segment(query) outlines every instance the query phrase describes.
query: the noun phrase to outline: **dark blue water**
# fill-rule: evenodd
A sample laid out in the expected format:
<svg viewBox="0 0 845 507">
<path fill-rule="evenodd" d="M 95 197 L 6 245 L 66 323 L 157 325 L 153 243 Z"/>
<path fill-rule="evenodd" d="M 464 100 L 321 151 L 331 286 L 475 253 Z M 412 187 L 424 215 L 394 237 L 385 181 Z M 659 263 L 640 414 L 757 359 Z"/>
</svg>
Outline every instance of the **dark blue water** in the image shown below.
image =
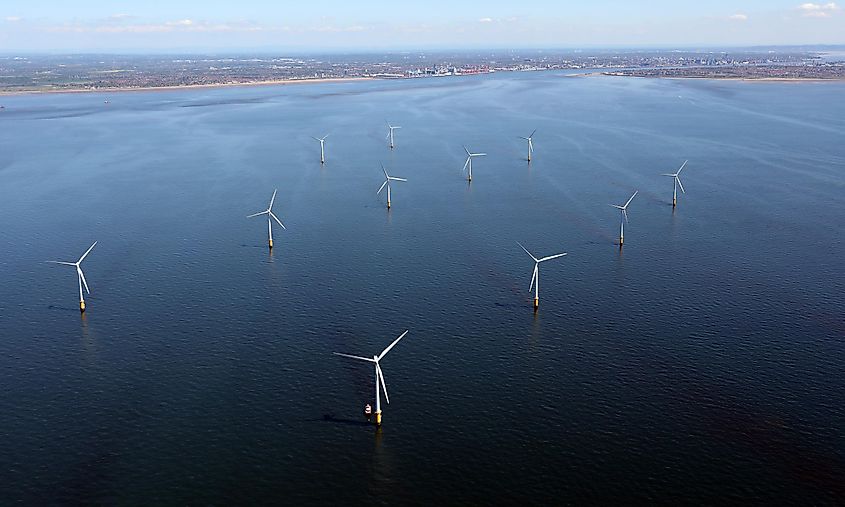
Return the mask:
<svg viewBox="0 0 845 507">
<path fill-rule="evenodd" d="M 213 504 L 252 503 L 421 503 L 698 502 L 833 503 L 845 501 L 845 334 L 843 271 L 845 198 L 845 83 L 758 83 L 567 77 L 549 73 L 427 80 L 153 92 L 2 97 L 0 117 L 0 479 L 0 503 Z M 335 351 L 368 356 L 378 353 L 406 328 L 411 331 L 382 362 L 390 396 L 380 432 L 365 424 L 360 409 L 373 400 L 371 367 L 331 355 Z M 82 265 L 92 292 L 80 318 L 74 269 L 42 262 L 75 259 L 96 239 L 100 242 Z M 533 263 L 515 241 L 541 256 L 567 251 L 570 255 L 541 265 L 540 309 L 535 315 L 528 290 Z M 274 188 L 279 188 L 274 210 L 289 229 L 274 228 L 276 248 L 268 254 L 265 219 L 245 216 L 265 208 Z M 616 244 L 620 217 L 608 204 L 623 203 L 635 189 L 623 251 Z M 393 209 L 385 210 L 380 162 L 408 182 L 393 185 Z M 671 179 L 660 176 L 687 160 L 678 208 L 671 208 Z M 464 145 L 489 155 L 475 161 L 471 186 L 463 178 Z M 387 148 L 385 120 L 401 125 L 393 153 Z M 523 137 L 536 128 L 534 162 L 526 164 Z M 327 134 L 327 164 L 320 167 L 318 137 Z"/>
</svg>

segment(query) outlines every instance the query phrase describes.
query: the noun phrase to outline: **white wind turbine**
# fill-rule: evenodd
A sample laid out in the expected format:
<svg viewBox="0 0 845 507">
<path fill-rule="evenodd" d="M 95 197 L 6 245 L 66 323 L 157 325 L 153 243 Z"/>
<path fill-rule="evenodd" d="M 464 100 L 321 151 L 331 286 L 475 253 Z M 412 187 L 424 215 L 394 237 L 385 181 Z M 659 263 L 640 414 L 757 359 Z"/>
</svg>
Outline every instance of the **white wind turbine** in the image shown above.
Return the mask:
<svg viewBox="0 0 845 507">
<path fill-rule="evenodd" d="M 472 162 L 473 158 L 477 157 L 486 156 L 486 153 L 471 153 L 464 145 L 464 149 L 468 156 L 464 165 L 463 170 L 468 170 L 468 181 L 472 182 Z"/>
<path fill-rule="evenodd" d="M 321 138 L 313 137 L 312 135 L 312 138 L 320 143 L 320 148 L 321 154 L 320 158 L 321 160 L 321 164 L 325 164 L 325 153 L 324 146 L 326 138 L 329 136 L 328 134 Z"/>
<path fill-rule="evenodd" d="M 536 132 L 536 128 L 528 137 L 519 137 L 522 139 L 527 141 L 527 160 L 529 163 L 532 159 L 532 155 L 534 150 L 533 145 L 533 141 L 532 143 L 533 136 Z"/>
<path fill-rule="evenodd" d="M 676 205 L 677 199 L 677 189 L 679 186 L 683 193 L 686 193 L 681 183 L 679 176 L 681 172 L 689 160 L 686 160 L 681 166 L 676 173 L 665 173 L 661 175 L 666 176 L 673 177 L 673 209 Z"/>
<path fill-rule="evenodd" d="M 539 305 L 539 263 L 565 256 L 567 255 L 567 252 L 541 258 L 537 258 L 522 245 L 517 242 L 517 243 L 535 262 L 535 264 L 529 289 L 529 293 L 533 288 L 535 292 L 534 303 L 534 309 L 536 310 Z"/>
<path fill-rule="evenodd" d="M 392 150 L 394 147 L 394 130 L 403 128 L 400 126 L 394 126 L 387 122 L 387 124 L 389 128 L 389 132 L 387 135 L 387 139 L 389 139 L 389 146 Z"/>
<path fill-rule="evenodd" d="M 272 249 L 273 247 L 272 224 L 272 220 L 275 220 L 283 229 L 287 229 L 284 225 L 275 215 L 272 210 L 277 190 L 278 189 L 274 189 L 268 209 L 264 211 L 260 212 L 247 216 L 247 218 L 255 217 L 266 214 L 268 215 L 268 224 L 269 244 L 269 248 Z"/>
<path fill-rule="evenodd" d="M 387 172 L 383 164 L 382 163 L 381 167 L 385 176 L 385 180 L 384 182 L 377 192 L 377 196 L 386 186 L 387 188 L 387 208 L 390 209 L 391 205 L 391 192 L 390 181 L 399 181 L 406 182 L 407 179 L 396 177 L 390 176 Z"/>
<path fill-rule="evenodd" d="M 628 222 L 627 209 L 628 206 L 636 195 L 637 195 L 638 191 L 635 191 L 634 193 L 624 206 L 614 205 L 610 205 L 612 206 L 620 210 L 621 210 L 620 225 L 620 237 L 619 241 L 620 247 L 624 244 L 624 223 Z"/>
<path fill-rule="evenodd" d="M 335 355 L 370 362 L 374 364 L 375 376 L 375 424 L 380 427 L 382 416 L 380 405 L 380 393 L 379 384 L 381 384 L 387 402 L 389 405 L 389 398 L 383 373 L 378 362 L 384 358 L 387 354 L 409 331 L 407 330 L 403 333 L 378 355 L 369 358 L 334 352 Z"/>
<path fill-rule="evenodd" d="M 83 255 L 75 262 L 53 261 L 46 261 L 50 263 L 72 266 L 76 268 L 78 278 L 80 305 L 79 303 L 80 312 L 85 312 L 85 304 L 83 292 L 83 285 L 86 292 L 90 295 L 90 291 L 80 266 L 81 263 L 96 245 L 97 241 L 96 240 Z"/>
</svg>

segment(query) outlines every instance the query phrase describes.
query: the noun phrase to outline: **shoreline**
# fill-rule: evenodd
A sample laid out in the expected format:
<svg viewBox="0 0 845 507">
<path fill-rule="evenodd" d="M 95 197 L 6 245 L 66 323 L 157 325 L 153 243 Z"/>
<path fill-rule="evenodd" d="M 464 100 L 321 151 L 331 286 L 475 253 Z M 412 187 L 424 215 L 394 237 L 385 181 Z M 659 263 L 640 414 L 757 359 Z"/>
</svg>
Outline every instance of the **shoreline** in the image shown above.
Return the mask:
<svg viewBox="0 0 845 507">
<path fill-rule="evenodd" d="M 155 92 L 200 89 L 208 89 L 238 87 L 282 86 L 286 85 L 352 82 L 377 80 L 379 78 L 365 77 L 352 77 L 348 78 L 314 78 L 267 80 L 238 83 L 217 83 L 182 85 L 138 87 L 124 87 L 92 89 L 88 88 L 76 88 L 60 89 L 10 90 L 0 91 L 0 96 L 12 96 L 56 94 L 109 93 L 143 92 L 150 91 Z"/>
<path fill-rule="evenodd" d="M 645 79 L 686 80 L 736 81 L 747 82 L 767 82 L 798 83 L 805 82 L 810 83 L 829 82 L 833 83 L 838 82 L 845 82 L 845 76 L 841 77 L 822 78 L 814 77 L 753 77 L 731 76 L 691 76 L 632 75 L 618 74 L 606 72 L 584 74 L 590 77 L 596 76 L 617 77 Z"/>
</svg>

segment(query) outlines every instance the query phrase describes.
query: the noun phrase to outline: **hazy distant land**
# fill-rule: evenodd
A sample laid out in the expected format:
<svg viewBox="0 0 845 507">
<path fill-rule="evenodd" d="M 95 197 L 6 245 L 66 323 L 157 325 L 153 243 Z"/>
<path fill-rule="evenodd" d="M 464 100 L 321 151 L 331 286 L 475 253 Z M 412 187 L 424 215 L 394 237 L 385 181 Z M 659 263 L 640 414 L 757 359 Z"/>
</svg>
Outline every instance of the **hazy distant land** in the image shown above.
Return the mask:
<svg viewBox="0 0 845 507">
<path fill-rule="evenodd" d="M 147 90 L 229 86 L 284 84 L 355 79 L 400 79 L 442 77 L 473 74 L 550 70 L 597 71 L 606 75 L 645 77 L 728 79 L 828 80 L 845 78 L 845 63 L 840 53 L 818 50 L 779 48 L 708 51 L 632 50 L 559 51 L 543 50 L 521 51 L 430 52 L 408 52 L 384 54 L 330 55 L 304 57 L 261 55 L 0 55 L 0 94 L 44 92 Z"/>
</svg>

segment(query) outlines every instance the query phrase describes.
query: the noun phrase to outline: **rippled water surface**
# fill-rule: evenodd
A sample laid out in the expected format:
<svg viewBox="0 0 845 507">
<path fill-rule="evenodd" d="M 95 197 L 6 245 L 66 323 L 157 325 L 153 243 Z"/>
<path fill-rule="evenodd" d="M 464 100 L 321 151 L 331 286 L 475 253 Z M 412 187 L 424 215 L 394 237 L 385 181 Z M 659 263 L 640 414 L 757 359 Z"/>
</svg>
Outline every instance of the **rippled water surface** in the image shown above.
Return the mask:
<svg viewBox="0 0 845 507">
<path fill-rule="evenodd" d="M 0 503 L 223 504 L 264 502 L 460 504 L 652 501 L 833 503 L 845 501 L 845 245 L 845 83 L 793 84 L 586 78 L 547 73 L 427 80 L 150 92 L 1 97 L 0 124 Z M 365 424 L 360 410 L 374 398 L 371 366 L 331 355 L 336 351 L 372 357 L 406 329 L 411 331 L 382 362 L 390 397 L 380 432 Z M 79 317 L 74 269 L 42 262 L 75 259 L 96 239 L 99 243 L 82 265 L 91 289 L 86 315 Z M 542 256 L 567 251 L 569 256 L 541 264 L 541 308 L 534 314 L 528 288 L 534 264 L 515 242 Z M 264 208 L 277 187 L 276 212 L 288 229 L 275 228 L 275 249 L 268 254 L 265 219 L 245 217 Z M 622 251 L 616 244 L 620 217 L 609 204 L 622 204 L 636 189 Z M 385 210 L 380 163 L 408 182 L 393 185 L 393 209 Z M 489 156 L 475 160 L 472 185 L 463 178 L 464 144 Z M 671 173 L 687 158 L 678 208 L 671 207 Z M 386 119 L 400 126 L 394 152 L 385 145 Z M 535 129 L 535 159 L 527 165 L 523 137 Z M 327 164 L 321 168 L 315 136 L 327 135 Z"/>
</svg>

